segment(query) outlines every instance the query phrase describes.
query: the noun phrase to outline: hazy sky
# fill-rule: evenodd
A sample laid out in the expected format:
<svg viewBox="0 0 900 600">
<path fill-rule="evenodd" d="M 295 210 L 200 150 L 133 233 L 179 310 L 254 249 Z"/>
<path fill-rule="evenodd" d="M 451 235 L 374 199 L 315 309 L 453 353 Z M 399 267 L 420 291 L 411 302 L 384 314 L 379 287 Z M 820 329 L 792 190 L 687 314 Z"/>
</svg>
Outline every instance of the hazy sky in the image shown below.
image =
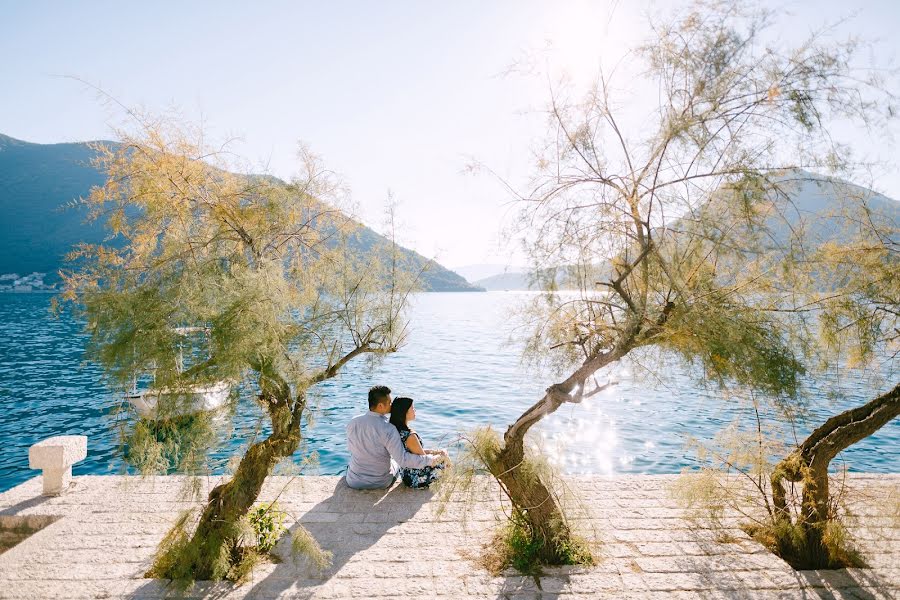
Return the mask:
<svg viewBox="0 0 900 600">
<path fill-rule="evenodd" d="M 555 78 L 566 72 L 576 85 L 585 85 L 596 75 L 598 65 L 613 66 L 631 43 L 646 37 L 645 15 L 667 9 L 669 2 L 599 1 L 309 2 L 27 2 L 0 0 L 0 132 L 28 141 L 46 143 L 110 138 L 110 126 L 123 123 L 122 110 L 103 102 L 90 87 L 64 76 L 75 76 L 99 87 L 122 103 L 156 112 L 177 106 L 188 119 L 202 119 L 214 137 L 239 136 L 242 140 L 231 148 L 280 177 L 295 173 L 296 146 L 301 139 L 347 182 L 363 220 L 379 230 L 389 189 L 397 200 L 401 242 L 452 267 L 481 262 L 520 263 L 522 258 L 501 243 L 500 229 L 511 213 L 511 198 L 493 177 L 463 172 L 474 158 L 515 183 L 531 169 L 530 149 L 543 132 L 545 120 L 536 113 L 548 99 L 547 77 L 505 73 L 512 64 L 533 63 Z M 875 50 L 881 63 L 897 57 L 900 2 L 828 1 L 778 3 L 784 36 L 801 36 L 817 26 L 858 12 L 840 31 L 879 39 Z M 900 199 L 900 175 L 887 173 L 874 180 L 880 190 Z M 883 143 L 866 148 L 874 157 L 891 158 L 896 147 Z M 628 74 L 618 73 L 617 85 L 627 88 Z"/>
</svg>

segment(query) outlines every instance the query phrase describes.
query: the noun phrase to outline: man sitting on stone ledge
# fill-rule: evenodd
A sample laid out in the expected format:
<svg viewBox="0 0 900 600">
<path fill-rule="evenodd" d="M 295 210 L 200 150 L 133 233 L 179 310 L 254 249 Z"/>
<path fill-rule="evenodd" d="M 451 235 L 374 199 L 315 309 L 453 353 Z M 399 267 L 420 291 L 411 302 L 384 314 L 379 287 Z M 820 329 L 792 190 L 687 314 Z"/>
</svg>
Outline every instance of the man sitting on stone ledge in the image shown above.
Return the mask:
<svg viewBox="0 0 900 600">
<path fill-rule="evenodd" d="M 354 489 L 379 489 L 388 487 L 395 481 L 399 468 L 419 469 L 437 464 L 446 458 L 442 455 L 419 455 L 407 452 L 396 427 L 388 422 L 392 401 L 390 388 L 383 386 L 375 386 L 370 389 L 368 395 L 369 411 L 352 419 L 347 426 L 348 449 L 351 457 L 345 480 L 348 486 Z"/>
</svg>

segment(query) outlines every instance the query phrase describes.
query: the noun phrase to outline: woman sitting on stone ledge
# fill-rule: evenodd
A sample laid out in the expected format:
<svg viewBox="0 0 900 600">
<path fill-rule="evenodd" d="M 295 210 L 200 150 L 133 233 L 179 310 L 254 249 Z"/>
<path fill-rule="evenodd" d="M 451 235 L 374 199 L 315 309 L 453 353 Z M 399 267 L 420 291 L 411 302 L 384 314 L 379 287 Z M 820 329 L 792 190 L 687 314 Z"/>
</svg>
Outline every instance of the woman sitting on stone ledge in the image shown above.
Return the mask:
<svg viewBox="0 0 900 600">
<path fill-rule="evenodd" d="M 410 468 L 402 468 L 399 473 L 405 485 L 412 488 L 424 489 L 439 478 L 442 471 L 449 462 L 446 450 L 425 449 L 419 435 L 408 426 L 408 422 L 416 419 L 416 414 L 412 399 L 407 397 L 399 397 L 394 399 L 391 408 L 390 423 L 396 427 L 408 452 L 419 455 L 441 455 L 445 457 L 445 461 L 434 465 L 418 469 Z"/>
</svg>

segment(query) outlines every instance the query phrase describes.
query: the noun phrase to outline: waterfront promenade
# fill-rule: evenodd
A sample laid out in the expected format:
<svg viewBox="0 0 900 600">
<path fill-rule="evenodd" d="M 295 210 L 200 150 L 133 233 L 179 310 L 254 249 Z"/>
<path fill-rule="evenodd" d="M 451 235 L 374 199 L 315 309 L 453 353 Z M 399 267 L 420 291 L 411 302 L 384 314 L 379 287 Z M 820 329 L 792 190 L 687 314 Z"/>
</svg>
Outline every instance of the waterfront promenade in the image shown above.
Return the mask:
<svg viewBox="0 0 900 600">
<path fill-rule="evenodd" d="M 871 568 L 798 573 L 735 528 L 729 531 L 735 541 L 719 543 L 712 532 L 689 520 L 669 494 L 675 476 L 574 477 L 568 480 L 581 499 L 589 517 L 578 521 L 578 530 L 597 539 L 597 567 L 549 569 L 543 577 L 528 577 L 509 572 L 499 577 L 490 576 L 470 559 L 498 519 L 499 492 L 490 489 L 475 502 L 453 497 L 442 514 L 432 492 L 395 487 L 386 491 L 350 491 L 338 477 L 270 477 L 259 500 L 277 499 L 289 514 L 288 526 L 298 519 L 333 556 L 332 566 L 319 573 L 306 559 L 291 560 L 287 538 L 276 549 L 285 559 L 279 564 L 260 565 L 247 585 L 201 584 L 189 596 L 222 599 L 385 597 L 414 598 L 897 598 L 900 592 L 900 475 L 851 475 L 849 485 L 852 531 Z M 54 521 L 0 555 L 0 598 L 161 598 L 174 596 L 161 582 L 142 578 L 163 535 L 190 501 L 179 499 L 186 480 L 182 477 L 77 476 L 70 494 L 48 498 L 41 496 L 41 477 L 36 477 L 0 495 L 0 524 L 13 525 L 29 514 L 36 524 Z M 216 479 L 202 479 L 204 496 Z"/>
</svg>

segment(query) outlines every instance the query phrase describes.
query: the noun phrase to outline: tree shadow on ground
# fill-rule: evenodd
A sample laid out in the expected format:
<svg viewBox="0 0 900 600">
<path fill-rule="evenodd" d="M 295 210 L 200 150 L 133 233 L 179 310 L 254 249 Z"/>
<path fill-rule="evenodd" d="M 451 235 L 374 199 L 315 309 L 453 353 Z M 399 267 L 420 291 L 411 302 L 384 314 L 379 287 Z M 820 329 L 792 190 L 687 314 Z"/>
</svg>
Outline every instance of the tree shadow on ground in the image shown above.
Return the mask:
<svg viewBox="0 0 900 600">
<path fill-rule="evenodd" d="M 582 597 L 600 596 L 689 595 L 746 600 L 768 595 L 815 600 L 850 598 L 872 600 L 892 597 L 894 584 L 876 569 L 849 569 L 806 571 L 794 571 L 789 565 L 747 536 L 730 542 L 716 541 L 714 533 L 707 529 L 690 530 L 686 538 L 674 539 L 667 543 L 678 551 L 690 548 L 695 554 L 684 553 L 658 556 L 644 556 L 635 546 L 633 555 L 604 556 L 601 549 L 599 564 L 589 567 L 563 567 L 545 568 L 540 576 L 526 576 L 511 570 L 505 571 L 502 578 L 482 576 L 483 586 L 497 600 L 513 598 L 518 600 L 556 598 L 570 595 Z"/>
<path fill-rule="evenodd" d="M 838 569 L 836 570 L 798 571 L 794 573 L 798 586 L 803 586 L 803 597 L 813 599 L 851 598 L 864 600 L 886 598 L 893 593 L 890 589 L 897 582 L 890 582 L 871 569 Z"/>
<path fill-rule="evenodd" d="M 276 546 L 274 553 L 283 560 L 279 563 L 260 566 L 255 571 L 265 573 L 240 587 L 227 582 L 200 581 L 181 595 L 170 589 L 165 580 L 150 580 L 127 596 L 134 600 L 148 598 L 194 598 L 208 600 L 223 598 L 251 598 L 258 600 L 281 598 L 306 598 L 320 594 L 328 587 L 328 597 L 350 597 L 355 582 L 363 583 L 389 570 L 390 551 L 380 551 L 377 557 L 362 556 L 389 531 L 411 519 L 434 494 L 428 490 L 408 490 L 401 483 L 382 490 L 352 490 L 341 477 L 329 496 L 301 515 L 298 521 L 312 536 L 324 550 L 333 554 L 329 567 L 320 570 L 306 555 L 291 556 L 291 540 L 298 527 L 297 523 L 291 526 Z M 334 577 L 347 568 L 352 569 L 352 578 Z"/>
<path fill-rule="evenodd" d="M 893 584 L 875 570 L 867 568 L 797 571 L 786 562 L 739 529 L 734 529 L 731 542 L 716 541 L 710 530 L 700 528 L 692 531 L 692 542 L 698 549 L 706 550 L 709 554 L 671 557 L 672 561 L 680 567 L 681 573 L 690 575 L 691 579 L 697 583 L 697 590 L 723 593 L 734 598 L 756 598 L 759 594 L 779 590 L 786 593 L 792 590 L 797 598 L 822 599 L 844 598 L 863 599 L 872 599 L 889 597 L 887 592 Z M 731 546 L 737 547 L 734 553 L 722 552 Z"/>
<path fill-rule="evenodd" d="M 390 560 L 409 559 L 402 556 L 402 540 L 374 553 L 370 550 L 392 529 L 412 519 L 433 494 L 431 490 L 411 490 L 400 484 L 381 490 L 352 490 L 341 477 L 330 496 L 318 503 L 299 518 L 299 524 L 309 532 L 322 549 L 332 554 L 330 565 L 320 570 L 307 555 L 292 555 L 291 540 L 299 525 L 294 523 L 280 541 L 274 552 L 283 559 L 261 580 L 253 582 L 246 596 L 256 599 L 287 597 L 302 598 L 327 590 L 330 597 L 347 597 L 360 594 L 360 590 L 353 590 L 355 583 L 366 584 L 391 570 Z M 351 577 L 336 577 L 343 572 Z"/>
</svg>

